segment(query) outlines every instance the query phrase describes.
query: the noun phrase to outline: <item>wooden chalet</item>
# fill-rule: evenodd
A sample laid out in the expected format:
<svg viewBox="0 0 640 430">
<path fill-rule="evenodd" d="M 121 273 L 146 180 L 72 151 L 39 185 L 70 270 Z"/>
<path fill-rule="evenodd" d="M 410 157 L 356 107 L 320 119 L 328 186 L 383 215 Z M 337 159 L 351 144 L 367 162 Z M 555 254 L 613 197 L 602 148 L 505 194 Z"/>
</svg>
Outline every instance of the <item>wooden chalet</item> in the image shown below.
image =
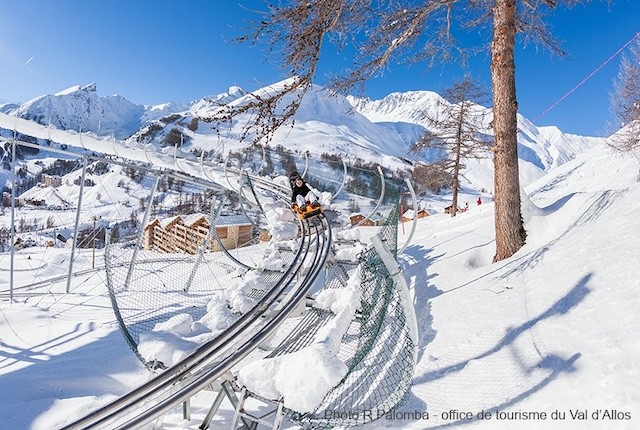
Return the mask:
<svg viewBox="0 0 640 430">
<path fill-rule="evenodd" d="M 162 219 L 155 219 L 148 223 L 144 230 L 144 250 L 154 250 L 167 253 L 179 253 L 196 254 L 205 242 L 209 229 L 209 223 L 208 216 L 204 214 L 193 214 Z M 250 242 L 253 238 L 253 225 L 245 216 L 222 216 L 217 219 L 216 232 L 225 248 L 233 249 Z M 209 244 L 208 249 L 215 252 L 221 250 L 219 243 L 212 234 Z"/>
<path fill-rule="evenodd" d="M 350 225 L 367 226 L 377 226 L 382 225 L 383 221 L 378 219 L 367 218 L 364 214 L 356 213 L 350 216 Z"/>
<path fill-rule="evenodd" d="M 426 209 L 422 209 L 418 211 L 417 212 L 412 209 L 409 210 L 408 210 L 402 215 L 401 220 L 403 222 L 407 222 L 411 221 L 415 218 L 419 219 L 427 217 L 431 215 Z"/>
</svg>

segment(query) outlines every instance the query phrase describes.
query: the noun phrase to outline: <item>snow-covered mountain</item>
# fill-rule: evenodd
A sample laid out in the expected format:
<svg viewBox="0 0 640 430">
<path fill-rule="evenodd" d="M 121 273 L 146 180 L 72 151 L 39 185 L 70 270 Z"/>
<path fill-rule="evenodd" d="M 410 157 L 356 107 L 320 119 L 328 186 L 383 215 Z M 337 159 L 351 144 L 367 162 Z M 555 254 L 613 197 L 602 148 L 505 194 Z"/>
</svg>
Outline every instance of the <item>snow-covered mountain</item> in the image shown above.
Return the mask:
<svg viewBox="0 0 640 430">
<path fill-rule="evenodd" d="M 518 148 L 520 160 L 521 178 L 524 185 L 528 184 L 539 178 L 552 167 L 559 166 L 572 159 L 578 154 L 595 146 L 605 140 L 602 138 L 581 136 L 563 133 L 558 127 L 538 127 L 522 115 L 518 114 Z M 366 98 L 346 97 L 354 109 L 373 122 L 386 124 L 400 130 L 403 124 L 418 125 L 424 127 L 428 127 L 428 117 L 437 118 L 442 107 L 449 103 L 436 93 L 428 91 L 412 91 L 401 93 L 393 93 L 379 100 L 373 100 Z M 487 189 L 491 189 L 492 175 L 492 164 L 485 161 L 477 162 L 473 160 L 466 164 L 470 167 L 466 173 L 467 181 L 485 184 Z M 493 118 L 490 109 L 477 105 L 478 112 L 484 111 L 484 124 L 486 133 L 491 134 L 490 122 Z"/>
<path fill-rule="evenodd" d="M 210 117 L 222 104 L 244 104 L 253 96 L 238 87 L 231 87 L 228 92 L 185 103 L 167 103 L 156 105 L 137 105 L 118 95 L 105 97 L 98 96 L 95 83 L 84 86 L 76 86 L 52 95 L 38 97 L 20 106 L 5 105 L 0 108 L 3 112 L 59 128 L 93 133 L 99 136 L 113 136 L 118 139 L 127 139 L 129 145 L 142 145 L 147 149 L 154 147 L 160 152 L 166 147 L 178 148 L 183 155 L 221 150 L 223 144 L 226 151 L 241 149 L 249 144 L 243 138 L 243 129 L 253 116 L 249 113 L 239 117 L 229 126 L 206 122 L 201 119 Z M 331 154 L 346 158 L 352 162 L 357 159 L 380 164 L 391 170 L 410 168 L 411 163 L 417 161 L 432 162 L 433 154 L 412 154 L 410 149 L 427 127 L 426 116 L 436 117 L 447 102 L 436 93 L 429 91 L 414 91 L 391 94 L 380 100 L 374 100 L 336 95 L 319 86 L 313 86 L 305 95 L 291 125 L 279 129 L 267 145 L 273 147 L 282 146 L 290 150 L 315 155 Z M 549 169 L 571 160 L 578 154 L 592 147 L 604 139 L 566 134 L 555 127 L 537 127 L 526 118 L 518 114 L 520 168 L 522 185 L 526 186 L 544 175 Z M 493 163 L 489 156 L 486 160 L 470 160 L 464 173 L 463 186 L 491 191 L 493 187 Z M 258 90 L 252 94 L 269 93 L 282 89 L 287 80 Z M 485 112 L 485 133 L 490 134 L 491 110 L 477 105 L 477 110 Z M 293 93 L 282 101 L 283 107 L 297 95 Z"/>
<path fill-rule="evenodd" d="M 113 136 L 118 139 L 126 139 L 147 125 L 162 118 L 193 109 L 200 109 L 204 106 L 230 102 L 246 93 L 238 87 L 233 87 L 226 93 L 186 103 L 179 103 L 169 102 L 156 105 L 136 105 L 120 95 L 102 97 L 97 94 L 97 87 L 95 83 L 82 86 L 77 85 L 54 94 L 39 96 L 23 104 L 9 103 L 0 106 L 0 112 L 34 121 L 44 125 L 50 125 L 60 129 L 84 132 L 91 132 L 99 136 Z"/>
<path fill-rule="evenodd" d="M 324 154 L 337 155 L 353 162 L 357 159 L 367 162 L 378 163 L 389 169 L 406 168 L 411 165 L 406 160 L 413 137 L 419 135 L 422 126 L 412 125 L 406 128 L 414 130 L 410 133 L 403 133 L 385 124 L 375 124 L 354 110 L 345 98 L 336 95 L 319 86 L 313 86 L 304 96 L 292 123 L 278 129 L 267 144 L 272 148 L 283 147 L 301 154 L 307 152 L 319 158 Z M 252 112 L 238 116 L 231 124 L 202 121 L 203 118 L 211 118 L 220 107 L 221 97 L 215 100 L 206 99 L 198 103 L 194 103 L 190 109 L 152 122 L 129 139 L 135 143 L 155 146 L 161 149 L 168 146 L 179 146 L 182 153 L 216 151 L 224 145 L 225 151 L 237 151 L 251 144 L 254 135 L 244 136 L 245 128 L 255 118 Z M 250 95 L 238 89 L 230 94 L 240 96 L 231 102 L 238 106 L 247 103 L 257 94 L 280 91 L 287 81 L 271 85 Z M 290 94 L 281 101 L 281 106 L 286 106 L 298 94 Z"/>
<path fill-rule="evenodd" d="M 410 91 L 401 93 L 396 92 L 388 95 L 382 99 L 378 100 L 372 100 L 368 98 L 359 98 L 347 95 L 347 99 L 354 109 L 366 117 L 373 122 L 387 122 L 394 123 L 401 122 L 426 125 L 425 116 L 436 116 L 440 110 L 440 106 L 446 102 L 441 96 L 434 92 L 430 91 Z"/>
<path fill-rule="evenodd" d="M 143 107 L 135 104 L 118 95 L 103 97 L 98 96 L 95 83 L 83 86 L 75 86 L 51 95 L 37 97 L 13 109 L 4 112 L 46 125 L 51 125 L 57 128 L 81 131 L 90 131 L 100 135 L 113 135 L 119 138 L 123 138 L 139 129 L 141 124 L 141 117 L 144 111 Z"/>
</svg>

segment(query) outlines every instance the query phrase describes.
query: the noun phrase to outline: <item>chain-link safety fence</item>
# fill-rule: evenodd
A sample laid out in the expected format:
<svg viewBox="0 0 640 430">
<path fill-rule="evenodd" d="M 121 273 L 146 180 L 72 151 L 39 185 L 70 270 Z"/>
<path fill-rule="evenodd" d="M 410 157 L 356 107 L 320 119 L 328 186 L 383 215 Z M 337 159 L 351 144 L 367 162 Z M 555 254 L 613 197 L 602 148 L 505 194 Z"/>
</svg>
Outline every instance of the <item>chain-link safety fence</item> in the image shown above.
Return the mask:
<svg viewBox="0 0 640 430">
<path fill-rule="evenodd" d="M 67 279 L 66 292 L 73 289 L 73 275 L 85 269 L 104 277 L 120 328 L 130 346 L 148 367 L 164 367 L 162 363 L 141 355 L 138 347 L 158 326 L 181 314 L 188 315 L 195 321 L 203 317 L 211 300 L 223 295 L 228 286 L 263 261 L 269 238 L 263 237 L 266 221 L 260 205 L 251 205 L 239 194 L 208 180 L 156 166 L 60 149 L 52 155 L 60 158 L 51 162 L 34 181 L 43 184 L 17 200 L 28 178 L 16 183 L 14 209 L 5 215 L 5 243 L 31 245 L 32 237 L 45 254 L 29 255 L 24 250 L 14 256 L 1 254 L 12 273 L 22 270 L 18 265 L 23 253 L 29 277 L 11 278 L 11 294 L 32 294 L 33 289 L 54 279 Z M 391 275 L 374 248 L 367 248 L 355 262 L 333 261 L 326 267 L 322 288 L 342 288 L 359 265 L 361 281 L 361 306 L 342 341 L 339 357 L 348 367 L 348 374 L 324 399 L 314 412 L 302 415 L 288 410 L 288 418 L 306 428 L 323 428 L 359 425 L 376 419 L 396 406 L 408 392 L 414 368 L 413 355 L 415 348 L 407 324 L 407 312 L 413 312 L 412 304 L 403 302 Z M 225 167 L 229 165 L 234 171 L 249 170 L 273 179 L 298 169 L 313 188 L 332 194 L 332 209 L 326 212 L 333 224 L 345 229 L 366 227 L 381 238 L 393 254 L 397 253 L 398 205 L 402 198 L 401 187 L 370 166 L 361 165 L 358 160 L 347 167 L 346 162 L 326 156 L 310 162 L 307 155 L 286 152 L 278 148 L 226 155 Z M 306 316 L 311 322 L 298 335 L 298 343 L 290 340 L 272 351 L 271 356 L 298 350 L 329 316 L 317 311 Z M 251 295 L 256 301 L 281 278 L 281 273 L 259 270 L 261 281 Z M 51 266 L 45 270 L 38 265 L 50 254 L 63 263 L 54 275 Z M 17 153 L 41 150 L 42 145 L 15 143 Z M 285 267 L 294 253 L 284 250 L 281 254 Z M 15 210 L 14 232 L 7 227 Z M 248 192 L 256 196 L 249 182 Z"/>
<path fill-rule="evenodd" d="M 246 205 L 232 192 L 174 177 L 166 172 L 160 175 L 139 172 L 151 191 L 141 199 L 141 206 L 146 208 L 144 213 L 135 215 L 143 219 L 131 219 L 110 227 L 105 255 L 109 293 L 122 331 L 129 344 L 148 367 L 164 367 L 164 363 L 140 353 L 139 347 L 142 339 L 153 340 L 154 334 L 162 339 L 162 333 L 158 334 L 160 325 L 179 315 L 188 315 L 192 321 L 198 321 L 206 315 L 211 301 L 224 302 L 224 292 L 249 269 L 255 269 L 263 258 L 266 242 L 260 240 L 260 212 Z M 280 272 L 260 271 L 260 285 L 248 294 L 256 301 L 281 278 Z M 281 252 L 285 266 L 292 252 Z M 239 317 L 241 313 L 236 311 L 234 316 Z"/>
<path fill-rule="evenodd" d="M 374 247 L 370 247 L 359 256 L 361 298 L 359 311 L 343 337 L 338 357 L 349 367 L 344 379 L 328 393 L 313 412 L 301 414 L 288 409 L 287 415 L 290 420 L 306 429 L 319 429 L 358 426 L 383 417 L 402 402 L 409 390 L 414 372 L 416 347 L 415 339 L 410 332 L 410 319 L 415 317 L 412 303 L 408 303 Z M 386 180 L 387 218 L 376 234 L 396 257 L 400 194 L 401 186 Z M 349 267 L 339 263 L 334 269 L 324 288 L 340 288 L 345 286 L 348 277 L 356 266 Z M 327 311 L 318 310 L 311 319 L 315 322 L 328 318 Z M 298 330 L 294 342 L 299 346 L 303 330 Z M 285 351 L 282 345 L 271 354 L 277 355 Z M 308 329 L 307 338 L 317 331 L 317 325 L 312 329 Z M 293 342 L 285 341 L 286 346 Z"/>
</svg>

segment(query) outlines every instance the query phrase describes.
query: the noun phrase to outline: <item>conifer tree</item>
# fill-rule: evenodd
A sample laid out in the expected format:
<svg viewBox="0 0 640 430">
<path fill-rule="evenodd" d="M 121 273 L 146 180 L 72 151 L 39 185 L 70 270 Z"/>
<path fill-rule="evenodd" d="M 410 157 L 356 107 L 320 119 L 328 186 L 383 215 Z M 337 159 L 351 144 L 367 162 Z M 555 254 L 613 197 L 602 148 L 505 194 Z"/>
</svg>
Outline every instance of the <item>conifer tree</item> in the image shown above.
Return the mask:
<svg viewBox="0 0 640 430">
<path fill-rule="evenodd" d="M 455 217 L 458 210 L 458 193 L 460 189 L 460 177 L 465 167 L 465 160 L 487 157 L 492 140 L 483 130 L 483 124 L 486 110 L 479 105 L 486 101 L 487 93 L 467 74 L 462 80 L 454 82 L 452 86 L 443 91 L 442 97 L 447 101 L 439 106 L 437 115 L 425 115 L 428 129 L 412 148 L 413 151 L 438 150 L 446 154 L 445 158 L 434 165 L 445 171 L 451 178 L 452 199 L 451 216 Z"/>
</svg>

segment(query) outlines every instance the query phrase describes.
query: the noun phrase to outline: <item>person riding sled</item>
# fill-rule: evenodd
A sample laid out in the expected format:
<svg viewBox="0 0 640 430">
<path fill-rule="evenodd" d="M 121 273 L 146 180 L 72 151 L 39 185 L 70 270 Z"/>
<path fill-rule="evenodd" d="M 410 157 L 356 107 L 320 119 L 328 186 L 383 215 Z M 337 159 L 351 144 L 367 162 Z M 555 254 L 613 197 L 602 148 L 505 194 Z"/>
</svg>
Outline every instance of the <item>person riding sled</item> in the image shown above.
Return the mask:
<svg viewBox="0 0 640 430">
<path fill-rule="evenodd" d="M 289 176 L 292 192 L 292 199 L 291 197 L 292 204 L 296 204 L 301 211 L 305 211 L 308 204 L 314 209 L 320 206 L 318 202 L 318 198 L 312 190 L 308 186 L 297 171 L 292 171 Z"/>
</svg>

